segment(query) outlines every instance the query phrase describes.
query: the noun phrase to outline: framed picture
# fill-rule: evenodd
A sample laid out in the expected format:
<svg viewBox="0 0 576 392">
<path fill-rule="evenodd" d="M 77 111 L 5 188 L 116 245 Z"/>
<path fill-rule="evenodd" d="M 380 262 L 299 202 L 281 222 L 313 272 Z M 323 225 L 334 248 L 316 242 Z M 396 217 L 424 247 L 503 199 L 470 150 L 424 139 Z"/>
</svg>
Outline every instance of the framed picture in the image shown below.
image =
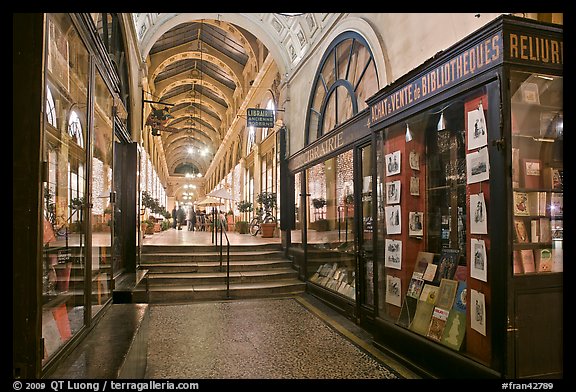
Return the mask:
<svg viewBox="0 0 576 392">
<path fill-rule="evenodd" d="M 483 192 L 478 194 L 470 194 L 470 234 L 487 234 L 487 218 L 485 198 Z"/>
<path fill-rule="evenodd" d="M 484 181 L 489 179 L 489 163 L 488 148 L 484 147 L 479 150 L 475 152 L 466 155 L 467 183 L 468 184 Z"/>
<path fill-rule="evenodd" d="M 398 151 L 385 155 L 386 165 L 386 176 L 388 176 L 400 174 L 401 170 L 401 153 L 399 149 Z"/>
<path fill-rule="evenodd" d="M 468 138 L 467 137 L 468 144 L 468 150 L 476 149 L 487 145 L 487 131 L 484 112 L 483 107 L 481 102 L 477 109 L 468 112 L 467 114 L 468 130 L 467 128 Z"/>
<path fill-rule="evenodd" d="M 539 97 L 539 91 L 537 83 L 528 82 L 524 82 L 520 87 L 521 98 L 523 102 L 527 103 L 536 104 L 540 104 Z"/>
<path fill-rule="evenodd" d="M 399 307 L 401 306 L 401 282 L 400 278 L 391 275 L 387 275 L 387 283 L 386 298 L 386 302 Z"/>
</svg>

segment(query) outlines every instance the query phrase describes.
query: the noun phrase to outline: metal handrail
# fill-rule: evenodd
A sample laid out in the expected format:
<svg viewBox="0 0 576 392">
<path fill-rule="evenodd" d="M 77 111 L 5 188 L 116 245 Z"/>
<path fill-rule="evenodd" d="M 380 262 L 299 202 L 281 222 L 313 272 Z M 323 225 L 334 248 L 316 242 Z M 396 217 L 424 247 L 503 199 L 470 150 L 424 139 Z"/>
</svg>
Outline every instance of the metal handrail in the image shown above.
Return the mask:
<svg viewBox="0 0 576 392">
<path fill-rule="evenodd" d="M 223 254 L 223 235 L 225 236 L 227 243 L 227 250 L 226 273 L 226 296 L 228 300 L 230 297 L 229 287 L 230 275 L 230 243 L 224 224 L 224 220 L 217 219 L 218 223 L 215 224 L 216 232 L 216 246 L 219 250 L 220 272 L 222 272 Z M 218 245 L 218 237 L 217 233 L 218 229 L 218 225 L 220 228 L 220 245 Z"/>
</svg>

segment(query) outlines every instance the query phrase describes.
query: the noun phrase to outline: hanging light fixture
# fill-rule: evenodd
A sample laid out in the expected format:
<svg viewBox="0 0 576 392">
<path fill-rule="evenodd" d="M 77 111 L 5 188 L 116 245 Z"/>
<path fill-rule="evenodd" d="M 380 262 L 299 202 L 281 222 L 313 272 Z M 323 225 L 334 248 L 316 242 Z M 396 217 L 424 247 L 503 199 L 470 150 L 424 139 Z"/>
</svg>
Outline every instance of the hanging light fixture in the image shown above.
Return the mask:
<svg viewBox="0 0 576 392">
<path fill-rule="evenodd" d="M 408 123 L 406 123 L 406 133 L 405 138 L 406 142 L 410 142 L 413 138 L 413 136 Z"/>
<path fill-rule="evenodd" d="M 444 110 L 442 110 L 441 113 L 439 121 L 437 126 L 437 130 L 440 131 L 445 130 L 447 126 L 446 125 L 446 121 L 444 115 Z"/>
</svg>

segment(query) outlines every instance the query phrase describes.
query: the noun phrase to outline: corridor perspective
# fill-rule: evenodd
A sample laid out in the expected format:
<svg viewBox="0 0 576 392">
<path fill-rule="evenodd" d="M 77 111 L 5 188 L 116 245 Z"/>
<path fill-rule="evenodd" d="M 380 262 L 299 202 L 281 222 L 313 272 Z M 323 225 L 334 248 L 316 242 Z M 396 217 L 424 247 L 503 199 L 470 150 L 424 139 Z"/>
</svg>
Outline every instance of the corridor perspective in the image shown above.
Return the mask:
<svg viewBox="0 0 576 392">
<path fill-rule="evenodd" d="M 265 380 L 353 380 L 380 384 L 464 379 L 492 381 L 499 390 L 509 383 L 541 380 L 540 389 L 560 388 L 564 376 L 563 213 L 563 13 L 477 13 L 13 13 L 13 389 L 50 385 L 25 380 L 96 380 L 91 389 L 130 384 L 105 384 L 111 380 L 178 380 L 182 381 Z"/>
</svg>

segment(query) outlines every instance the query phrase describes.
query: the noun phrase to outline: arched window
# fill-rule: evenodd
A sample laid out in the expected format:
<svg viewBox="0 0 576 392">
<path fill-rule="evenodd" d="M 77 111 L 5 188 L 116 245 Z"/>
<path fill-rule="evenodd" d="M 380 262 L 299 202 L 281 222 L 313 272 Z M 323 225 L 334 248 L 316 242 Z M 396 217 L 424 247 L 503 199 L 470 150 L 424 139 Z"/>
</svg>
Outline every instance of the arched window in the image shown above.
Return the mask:
<svg viewBox="0 0 576 392">
<path fill-rule="evenodd" d="M 46 91 L 46 111 L 47 119 L 49 124 L 56 128 L 57 126 L 56 112 L 54 100 L 52 94 L 50 90 L 47 86 Z"/>
<path fill-rule="evenodd" d="M 323 57 L 314 81 L 308 108 L 305 136 L 305 144 L 309 144 L 367 107 L 365 100 L 380 90 L 376 67 L 371 51 L 363 37 L 354 32 L 346 32 L 341 34 L 331 43 Z"/>
<path fill-rule="evenodd" d="M 271 110 L 275 112 L 275 106 L 274 101 L 275 100 L 271 99 L 267 102 L 266 109 Z M 269 128 L 262 128 L 261 140 L 263 140 L 268 136 Z"/>
<path fill-rule="evenodd" d="M 250 154 L 255 142 L 255 129 L 253 126 L 249 126 L 251 127 L 248 127 L 247 142 L 247 146 L 246 155 Z"/>
<path fill-rule="evenodd" d="M 80 147 L 84 148 L 84 142 L 81 122 L 76 112 L 75 111 L 71 111 L 69 120 L 68 125 L 68 133 L 72 138 Z"/>
</svg>

